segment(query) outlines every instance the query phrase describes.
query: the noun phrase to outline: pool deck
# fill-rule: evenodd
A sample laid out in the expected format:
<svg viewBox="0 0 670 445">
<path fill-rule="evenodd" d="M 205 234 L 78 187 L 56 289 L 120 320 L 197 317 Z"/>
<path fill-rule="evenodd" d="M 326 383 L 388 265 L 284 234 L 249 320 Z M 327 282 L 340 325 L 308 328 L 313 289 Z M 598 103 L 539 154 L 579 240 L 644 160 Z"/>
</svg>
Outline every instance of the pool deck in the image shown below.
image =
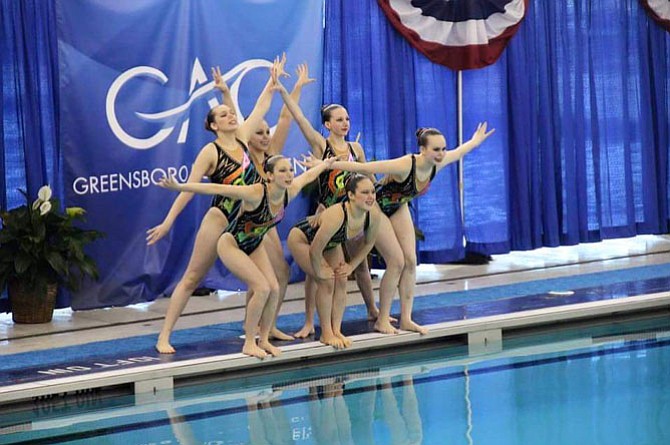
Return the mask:
<svg viewBox="0 0 670 445">
<path fill-rule="evenodd" d="M 106 321 L 94 320 L 90 312 L 64 312 L 49 327 L 5 327 L 5 339 L 0 340 L 0 350 L 5 365 L 0 365 L 0 403 L 23 401 L 38 397 L 104 387 L 131 385 L 138 396 L 150 396 L 160 390 L 171 389 L 179 379 L 244 371 L 255 371 L 278 365 L 305 364 L 317 359 L 458 337 L 467 339 L 471 357 L 500 352 L 506 331 L 643 311 L 666 311 L 670 306 L 670 278 L 663 276 L 634 281 L 592 285 L 568 290 L 538 292 L 515 296 L 513 284 L 565 278 L 581 274 L 606 273 L 653 265 L 670 264 L 670 240 L 658 236 L 653 242 L 640 241 L 623 254 L 614 247 L 578 251 L 561 248 L 533 254 L 527 252 L 498 258 L 486 266 L 421 266 L 418 272 L 414 320 L 430 329 L 426 336 L 411 332 L 387 335 L 374 332 L 362 308 L 343 322 L 343 331 L 354 341 L 350 348 L 338 350 L 320 343 L 314 338 L 274 343 L 283 350 L 280 356 L 261 360 L 241 354 L 241 321 L 243 295 L 239 293 L 218 294 L 198 300 L 183 317 L 189 320 L 176 326 L 200 333 L 191 340 L 184 336 L 176 355 L 160 355 L 151 347 L 158 331 L 166 303 L 165 298 L 134 312 L 127 308 L 105 311 Z M 291 285 L 280 322 L 294 327 L 302 304 L 300 285 Z M 450 295 L 483 288 L 497 296 L 486 301 L 453 301 Z M 350 284 L 349 306 L 361 305 L 354 283 Z M 89 354 L 77 354 L 77 349 L 87 348 L 96 351 Z M 137 341 L 136 349 L 127 346 Z"/>
</svg>

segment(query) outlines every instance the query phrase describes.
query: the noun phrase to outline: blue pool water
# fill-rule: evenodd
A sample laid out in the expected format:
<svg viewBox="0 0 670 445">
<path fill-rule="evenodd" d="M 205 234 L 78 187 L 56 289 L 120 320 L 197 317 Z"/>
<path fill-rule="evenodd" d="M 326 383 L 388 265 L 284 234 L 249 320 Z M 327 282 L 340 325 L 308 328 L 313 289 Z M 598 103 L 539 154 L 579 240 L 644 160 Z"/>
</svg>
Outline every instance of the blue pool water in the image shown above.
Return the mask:
<svg viewBox="0 0 670 445">
<path fill-rule="evenodd" d="M 670 444 L 670 327 L 667 319 L 552 333 L 506 340 L 503 352 L 470 358 L 462 345 L 365 359 L 357 358 L 334 364 L 176 388 L 172 400 L 137 405 L 131 396 L 108 399 L 92 393 L 73 398 L 39 401 L 30 411 L 0 414 L 0 443 L 48 443 L 145 445 L 156 444 L 482 444 Z"/>
</svg>

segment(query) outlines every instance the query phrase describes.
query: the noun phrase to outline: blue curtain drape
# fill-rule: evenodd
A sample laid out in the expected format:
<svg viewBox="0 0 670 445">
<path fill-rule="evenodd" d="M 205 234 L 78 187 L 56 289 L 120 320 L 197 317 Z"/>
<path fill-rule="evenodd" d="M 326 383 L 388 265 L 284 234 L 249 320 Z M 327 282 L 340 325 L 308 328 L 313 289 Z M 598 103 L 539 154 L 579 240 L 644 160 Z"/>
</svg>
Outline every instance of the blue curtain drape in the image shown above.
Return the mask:
<svg viewBox="0 0 670 445">
<path fill-rule="evenodd" d="M 500 60 L 488 68 L 463 72 L 464 140 L 468 139 L 481 120 L 496 128 L 496 135 L 464 159 L 464 225 L 460 224 L 455 167 L 433 187 L 432 194 L 414 203 L 415 222 L 426 234 L 426 243 L 419 243 L 420 260 L 440 263 L 462 255 L 461 235 L 464 230 L 468 251 L 489 254 L 577 243 L 647 233 L 665 233 L 668 226 L 669 75 L 670 35 L 650 20 L 636 1 L 596 0 L 589 2 L 531 2 L 527 17 Z M 375 0 L 355 2 L 326 1 L 326 34 L 324 102 L 340 101 L 349 109 L 353 127 L 362 131 L 362 141 L 369 158 L 388 159 L 414 150 L 413 134 L 416 126 L 435 126 L 445 131 L 450 146 L 456 146 L 455 73 L 430 63 L 413 49 L 387 24 Z"/>
<path fill-rule="evenodd" d="M 464 159 L 465 197 L 464 226 L 461 222 L 456 165 L 438 176 L 429 193 L 412 204 L 415 223 L 424 233 L 427 240 L 418 244 L 420 261 L 442 263 L 464 256 L 462 240 L 465 231 L 469 250 L 486 254 L 649 233 L 668 232 L 669 185 L 668 154 L 670 147 L 670 34 L 651 21 L 635 0 L 595 0 L 579 2 L 533 2 L 518 32 L 499 61 L 490 68 L 464 72 L 464 138 L 469 138 L 478 121 L 487 120 L 496 130 L 496 135 Z M 352 119 L 352 139 L 359 131 L 368 159 L 387 159 L 416 151 L 414 132 L 418 126 L 435 126 L 444 132 L 450 147 L 456 146 L 456 74 L 429 62 L 406 43 L 387 22 L 375 0 L 327 0 L 323 102 L 338 102 L 347 107 Z M 62 192 L 59 167 L 57 53 L 53 2 L 34 0 L 0 0 L 0 52 L 3 107 L 0 122 L 0 207 L 10 208 L 23 203 L 17 188 L 26 188 L 32 196 L 42 184 L 50 183 L 59 196 Z M 0 298 L 0 310 L 6 309 L 6 301 Z"/>
<path fill-rule="evenodd" d="M 649 19 L 637 1 L 593 0 L 588 2 L 533 2 L 516 36 L 499 62 L 488 68 L 464 73 L 465 129 L 473 128 L 477 121 L 484 118 L 495 122 L 497 133 L 492 141 L 465 158 L 465 225 L 469 249 L 487 254 L 569 244 L 648 233 L 666 233 L 668 226 L 668 164 L 670 108 L 669 92 L 670 35 Z"/>
<path fill-rule="evenodd" d="M 0 120 L 0 207 L 6 209 L 25 204 L 25 199 L 17 189 L 27 190 L 29 196 L 36 196 L 41 185 L 50 184 L 56 195 L 62 197 L 62 189 L 60 179 L 58 136 L 58 76 L 56 26 L 53 3 L 49 1 L 31 0 L 1 0 L 0 15 L 0 49 L 2 97 L 3 102 Z M 62 295 L 57 302 L 58 307 L 68 306 L 67 296 Z M 8 306 L 6 298 L 0 298 L 0 311 L 6 311 Z"/>
<path fill-rule="evenodd" d="M 346 107 L 350 115 L 352 140 L 360 131 L 362 144 L 369 160 L 395 158 L 418 150 L 414 136 L 417 127 L 437 127 L 443 131 L 451 148 L 456 145 L 456 128 L 453 124 L 456 120 L 455 74 L 446 68 L 433 64 L 417 52 L 396 32 L 373 0 L 356 1 L 328 0 L 325 4 L 324 103 L 340 103 Z M 423 262 L 443 263 L 462 257 L 463 248 L 456 165 L 438 174 L 427 194 L 411 203 L 414 222 L 424 234 L 426 241 L 418 243 L 419 260 Z"/>
</svg>

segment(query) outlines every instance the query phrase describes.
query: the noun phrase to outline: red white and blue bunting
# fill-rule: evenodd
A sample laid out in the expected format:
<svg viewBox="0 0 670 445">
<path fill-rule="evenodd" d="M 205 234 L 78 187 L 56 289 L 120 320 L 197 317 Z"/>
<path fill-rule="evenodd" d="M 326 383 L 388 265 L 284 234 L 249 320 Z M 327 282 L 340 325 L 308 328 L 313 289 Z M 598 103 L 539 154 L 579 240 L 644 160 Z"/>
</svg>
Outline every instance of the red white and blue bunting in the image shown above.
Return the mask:
<svg viewBox="0 0 670 445">
<path fill-rule="evenodd" d="M 455 70 L 476 69 L 493 64 L 500 56 L 525 16 L 528 6 L 528 0 L 377 0 L 380 6 L 391 23 L 414 47 L 432 61 Z"/>
<path fill-rule="evenodd" d="M 640 0 L 640 2 L 647 11 L 651 18 L 655 21 L 667 31 L 670 32 L 670 0 Z"/>
</svg>

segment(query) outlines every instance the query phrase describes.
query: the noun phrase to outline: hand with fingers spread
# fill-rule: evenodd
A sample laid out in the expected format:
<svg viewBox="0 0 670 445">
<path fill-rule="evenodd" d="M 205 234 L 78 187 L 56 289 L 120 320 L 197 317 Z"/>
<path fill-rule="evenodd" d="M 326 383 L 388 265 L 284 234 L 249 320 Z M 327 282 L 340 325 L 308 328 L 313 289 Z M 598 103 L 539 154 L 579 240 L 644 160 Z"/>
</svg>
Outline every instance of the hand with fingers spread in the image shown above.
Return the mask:
<svg viewBox="0 0 670 445">
<path fill-rule="evenodd" d="M 298 78 L 296 82 L 296 86 L 302 87 L 303 86 L 316 81 L 316 78 L 310 78 L 307 63 L 302 63 L 304 64 L 299 64 L 296 70 L 296 75 L 297 73 Z"/>
<path fill-rule="evenodd" d="M 225 94 L 230 92 L 229 88 L 223 77 L 219 66 L 211 68 L 212 77 L 214 80 L 214 87 L 220 91 L 221 93 Z"/>
<path fill-rule="evenodd" d="M 281 92 L 285 92 L 287 93 L 285 88 L 281 82 L 280 77 L 284 67 L 280 67 L 279 63 L 276 59 L 274 63 L 270 69 L 271 79 L 271 83 L 270 90 L 274 92 L 276 91 Z"/>
<path fill-rule="evenodd" d="M 285 71 L 286 57 L 286 53 L 284 52 L 281 57 L 279 56 L 275 57 L 273 65 L 273 67 L 276 67 L 277 73 L 277 77 L 290 77 L 290 75 Z"/>
<path fill-rule="evenodd" d="M 487 132 L 487 122 L 483 122 L 478 124 L 477 128 L 470 141 L 476 145 L 479 145 L 486 140 L 489 136 L 495 132 L 495 129 L 491 129 L 491 130 Z"/>
<path fill-rule="evenodd" d="M 176 191 L 181 191 L 183 187 L 182 184 L 177 181 L 176 180 L 173 176 L 166 176 L 162 178 L 161 179 L 157 185 L 163 188 Z"/>
<path fill-rule="evenodd" d="M 172 225 L 164 222 L 151 228 L 146 232 L 147 234 L 146 241 L 148 246 L 152 245 L 159 241 L 159 240 L 163 238 L 170 232 Z"/>
<path fill-rule="evenodd" d="M 302 166 L 308 169 L 314 168 L 315 167 L 325 162 L 315 157 L 310 153 L 306 154 L 308 155 L 302 154 L 301 157 L 302 155 L 302 160 L 297 160 L 298 163 Z"/>
</svg>

